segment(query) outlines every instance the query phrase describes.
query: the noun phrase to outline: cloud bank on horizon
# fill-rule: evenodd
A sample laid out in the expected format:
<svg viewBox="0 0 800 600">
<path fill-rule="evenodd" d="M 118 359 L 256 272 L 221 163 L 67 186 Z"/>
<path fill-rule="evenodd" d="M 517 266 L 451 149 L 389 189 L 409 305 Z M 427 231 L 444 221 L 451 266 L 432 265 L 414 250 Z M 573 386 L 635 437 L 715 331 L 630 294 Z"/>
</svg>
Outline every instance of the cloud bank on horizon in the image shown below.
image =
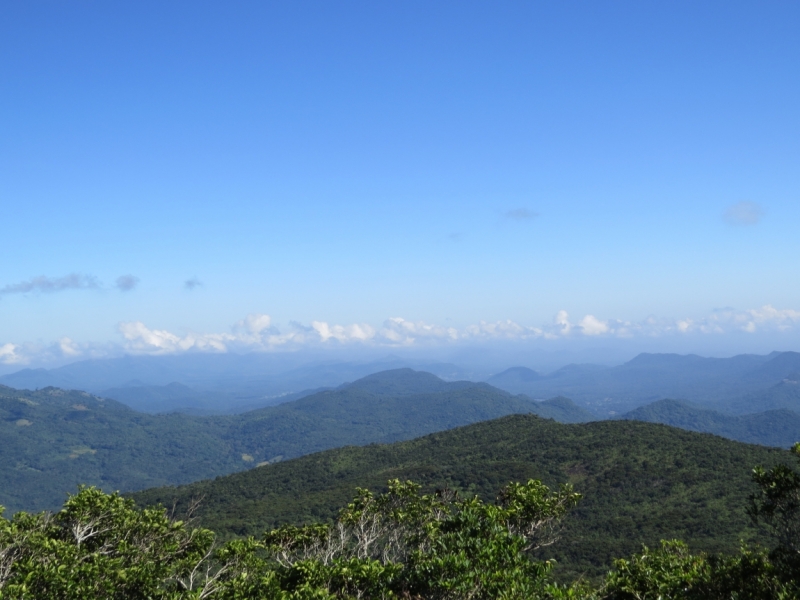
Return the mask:
<svg viewBox="0 0 800 600">
<path fill-rule="evenodd" d="M 377 348 L 424 347 L 473 343 L 543 341 L 595 338 L 629 339 L 695 335 L 723 335 L 736 332 L 749 334 L 764 333 L 786 333 L 800 330 L 800 311 L 792 309 L 777 309 L 769 304 L 760 308 L 746 310 L 720 309 L 702 318 L 669 319 L 652 316 L 640 321 L 604 320 L 588 314 L 574 321 L 564 309 L 558 312 L 550 323 L 538 327 L 526 326 L 510 320 L 479 323 L 460 328 L 392 317 L 387 319 L 378 327 L 365 323 L 342 325 L 313 320 L 309 326 L 294 322 L 282 330 L 275 326 L 268 314 L 251 314 L 231 326 L 230 331 L 219 333 L 179 333 L 149 327 L 141 321 L 120 322 L 117 327 L 123 341 L 117 343 L 95 344 L 77 343 L 66 337 L 48 346 L 7 342 L 0 345 L 0 364 L 22 366 L 62 359 L 101 358 L 123 354 L 166 355 L 194 352 L 224 353 L 228 352 L 293 351 L 305 348 L 338 348 L 357 345 Z"/>
</svg>

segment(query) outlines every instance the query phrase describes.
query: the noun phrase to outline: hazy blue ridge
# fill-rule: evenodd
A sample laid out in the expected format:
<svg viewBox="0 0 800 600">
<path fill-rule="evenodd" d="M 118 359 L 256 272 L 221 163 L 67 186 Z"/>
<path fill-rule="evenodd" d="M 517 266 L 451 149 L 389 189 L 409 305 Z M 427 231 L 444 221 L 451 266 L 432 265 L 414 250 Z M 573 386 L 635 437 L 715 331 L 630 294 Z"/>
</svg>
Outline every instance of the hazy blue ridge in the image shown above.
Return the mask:
<svg viewBox="0 0 800 600">
<path fill-rule="evenodd" d="M 49 387 L 84 390 L 94 394 L 119 400 L 137 410 L 154 413 L 175 411 L 224 414 L 241 412 L 292 400 L 317 390 L 337 387 L 381 371 L 408 367 L 432 373 L 447 380 L 475 379 L 475 374 L 449 363 L 404 360 L 393 356 L 371 362 L 317 361 L 296 358 L 292 355 L 255 353 L 244 354 L 226 353 L 213 355 L 195 354 L 172 356 L 125 356 L 116 358 L 83 360 L 53 369 L 24 369 L 0 377 L 0 384 L 20 389 L 38 389 Z"/>
<path fill-rule="evenodd" d="M 682 401 L 665 399 L 636 409 L 618 418 L 623 419 L 660 423 L 693 431 L 710 433 L 742 442 L 787 448 L 800 440 L 800 414 L 786 409 L 781 409 L 746 415 L 727 415 L 714 411 L 697 407 Z"/>
<path fill-rule="evenodd" d="M 557 421 L 563 423 L 583 423 L 598 420 L 597 416 L 584 408 L 576 405 L 571 399 L 561 396 L 547 400 L 535 402 L 533 412 L 539 416 Z"/>
<path fill-rule="evenodd" d="M 795 388 L 784 382 L 800 370 L 800 352 L 776 352 L 768 355 L 740 355 L 729 358 L 706 358 L 694 355 L 660 354 L 641 354 L 624 364 L 614 367 L 602 367 L 595 365 L 569 365 L 551 373 L 544 375 L 523 367 L 514 367 L 486 379 L 490 384 L 515 394 L 524 394 L 533 398 L 567 397 L 601 416 L 611 417 L 664 398 L 681 398 L 724 412 L 760 412 L 774 408 L 800 408 L 800 395 Z M 783 404 L 776 404 L 778 397 L 783 398 Z"/>
<path fill-rule="evenodd" d="M 50 509 L 60 505 L 68 492 L 74 492 L 78 484 L 96 485 L 108 491 L 129 491 L 153 486 L 184 483 L 230 473 L 270 461 L 275 462 L 334 447 L 396 441 L 514 413 L 538 413 L 554 419 L 581 420 L 591 417 L 564 399 L 542 403 L 515 396 L 482 383 L 446 382 L 430 374 L 403 369 L 376 374 L 338 389 L 319 392 L 292 402 L 235 415 L 195 416 L 180 413 L 151 415 L 134 411 L 118 402 L 80 391 L 68 391 L 51 387 L 35 391 L 0 387 L 0 465 L 0 503 L 12 511 Z"/>
</svg>

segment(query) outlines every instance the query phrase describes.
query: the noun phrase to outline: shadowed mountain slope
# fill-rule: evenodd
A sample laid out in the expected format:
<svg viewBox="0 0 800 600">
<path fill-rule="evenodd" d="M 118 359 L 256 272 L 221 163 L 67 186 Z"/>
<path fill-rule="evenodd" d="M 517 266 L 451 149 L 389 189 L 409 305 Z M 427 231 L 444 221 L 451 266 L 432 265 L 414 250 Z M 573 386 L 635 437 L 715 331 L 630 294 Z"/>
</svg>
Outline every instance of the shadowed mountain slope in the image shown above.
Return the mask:
<svg viewBox="0 0 800 600">
<path fill-rule="evenodd" d="M 721 401 L 714 404 L 723 410 L 738 414 L 746 414 L 778 409 L 787 409 L 800 414 L 800 372 L 795 371 L 789 374 L 778 383 L 770 388 L 760 391 L 746 394 L 743 396 L 726 401 Z"/>
<path fill-rule="evenodd" d="M 694 431 L 710 433 L 742 442 L 787 448 L 800 440 L 800 415 L 787 409 L 772 410 L 759 413 L 737 416 L 723 414 L 715 411 L 700 408 L 681 401 L 665 399 L 636 409 L 620 417 L 620 419 L 643 421 L 668 425 Z"/>
</svg>

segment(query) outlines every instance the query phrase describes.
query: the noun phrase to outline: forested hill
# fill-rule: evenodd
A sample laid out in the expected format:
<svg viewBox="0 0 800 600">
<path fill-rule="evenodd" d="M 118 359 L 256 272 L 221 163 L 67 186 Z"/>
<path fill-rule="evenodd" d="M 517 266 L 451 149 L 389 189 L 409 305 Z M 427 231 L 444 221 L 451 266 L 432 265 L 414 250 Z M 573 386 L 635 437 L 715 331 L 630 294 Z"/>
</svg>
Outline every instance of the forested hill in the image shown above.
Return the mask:
<svg viewBox="0 0 800 600">
<path fill-rule="evenodd" d="M 394 444 L 336 449 L 179 488 L 152 489 L 132 495 L 138 503 L 185 507 L 192 498 L 203 498 L 199 515 L 202 524 L 229 536 L 255 534 L 279 524 L 330 519 L 352 496 L 355 486 L 381 490 L 390 478 L 409 479 L 423 483 L 428 491 L 446 485 L 464 494 L 477 494 L 488 500 L 507 482 L 541 478 L 548 486 L 570 481 L 585 497 L 569 518 L 561 541 L 550 549 L 566 571 L 596 574 L 608 568 L 612 558 L 632 554 L 644 543 L 656 546 L 661 538 L 684 538 L 695 550 L 736 550 L 740 539 L 754 539 L 744 508 L 753 488 L 749 475 L 756 464 L 770 465 L 789 456 L 785 451 L 739 443 L 706 434 L 693 433 L 661 425 L 629 421 L 605 421 L 569 426 L 533 416 L 516 415 Z"/>
<path fill-rule="evenodd" d="M 665 399 L 636 409 L 619 417 L 625 419 L 659 423 L 693 431 L 711 433 L 739 441 L 788 448 L 800 439 L 800 415 L 790 410 L 782 409 L 765 411 L 760 413 L 735 416 L 697 407 L 682 401 Z"/>
<path fill-rule="evenodd" d="M 53 509 L 63 502 L 67 493 L 74 493 L 79 484 L 95 485 L 109 491 L 138 489 L 148 486 L 191 481 L 232 472 L 242 468 L 242 461 L 236 457 L 225 437 L 227 423 L 214 423 L 178 414 L 154 416 L 135 412 L 115 401 L 100 398 L 84 392 L 47 388 L 36 391 L 24 391 L 0 386 L 0 502 L 8 511 Z"/>
<path fill-rule="evenodd" d="M 32 392 L 0 386 L 0 503 L 10 511 L 56 509 L 79 484 L 96 485 L 107 491 L 128 491 L 162 485 L 176 485 L 246 469 L 267 461 L 274 462 L 338 446 L 400 440 L 514 413 L 535 413 L 567 421 L 587 421 L 591 415 L 563 398 L 538 404 L 482 384 L 466 382 L 447 383 L 432 375 L 403 369 L 372 375 L 340 389 L 318 393 L 293 402 L 238 415 L 198 417 L 181 414 L 152 415 L 134 412 L 121 404 L 82 392 L 48 388 Z"/>
</svg>

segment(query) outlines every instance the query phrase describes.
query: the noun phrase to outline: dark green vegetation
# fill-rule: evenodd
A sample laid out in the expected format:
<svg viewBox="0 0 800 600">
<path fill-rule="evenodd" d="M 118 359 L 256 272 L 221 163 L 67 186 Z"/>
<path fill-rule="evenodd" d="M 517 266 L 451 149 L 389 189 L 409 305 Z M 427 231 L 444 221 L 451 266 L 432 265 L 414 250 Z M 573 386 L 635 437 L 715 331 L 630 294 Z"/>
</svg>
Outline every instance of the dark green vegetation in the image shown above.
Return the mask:
<svg viewBox="0 0 800 600">
<path fill-rule="evenodd" d="M 684 402 L 673 400 L 662 400 L 633 410 L 619 418 L 623 419 L 659 423 L 688 430 L 709 433 L 739 441 L 764 445 L 789 448 L 800 438 L 800 415 L 787 409 L 772 410 L 760 413 L 734 416 L 696 407 Z"/>
<path fill-rule="evenodd" d="M 153 415 L 138 413 L 112 400 L 104 400 L 86 393 L 49 388 L 33 392 L 0 387 L 0 502 L 12 510 L 38 510 L 59 507 L 68 492 L 74 491 L 79 483 L 95 485 L 107 491 L 128 491 L 155 486 L 186 483 L 238 471 L 269 461 L 278 461 L 333 447 L 408 439 L 431 432 L 510 414 L 534 412 L 569 421 L 584 420 L 590 415 L 564 398 L 538 404 L 485 385 L 467 382 L 447 383 L 432 375 L 406 370 L 378 373 L 336 390 L 318 393 L 290 403 L 238 415 L 195 417 L 184 414 Z"/>
<path fill-rule="evenodd" d="M 617 559 L 605 577 L 559 584 L 551 576 L 553 561 L 541 558 L 556 540 L 561 521 L 582 497 L 566 484 L 554 492 L 537 480 L 503 486 L 493 504 L 474 497 L 460 497 L 448 488 L 422 496 L 418 483 L 389 480 L 388 491 L 378 496 L 363 488 L 330 522 L 282 526 L 259 535 L 218 544 L 213 533 L 169 518 L 164 508 L 135 509 L 133 502 L 92 488 L 80 490 L 56 515 L 18 513 L 10 521 L 0 517 L 0 599 L 17 600 L 60 598 L 64 600 L 150 599 L 287 600 L 387 599 L 468 600 L 792 600 L 800 596 L 800 474 L 783 463 L 768 469 L 757 467 L 752 475 L 758 489 L 749 497 L 748 514 L 770 533 L 769 550 L 744 546 L 732 553 L 694 553 L 682 540 L 663 541 L 655 550 L 645 546 L 628 559 Z M 800 443 L 792 451 L 800 455 Z"/>
<path fill-rule="evenodd" d="M 87 393 L 49 388 L 33 392 L 0 387 L 0 503 L 12 511 L 49 509 L 60 505 L 68 492 L 74 492 L 79 483 L 96 485 L 108 491 L 137 489 L 152 485 L 164 485 L 178 481 L 187 482 L 231 472 L 241 468 L 241 457 L 238 461 L 222 435 L 214 436 L 205 422 L 182 415 L 155 416 L 137 413 L 114 401 L 101 399 Z"/>
<path fill-rule="evenodd" d="M 774 352 L 768 355 L 741 355 L 728 358 L 706 358 L 694 355 L 654 354 L 641 354 L 625 364 L 611 368 L 594 365 L 569 365 L 545 376 L 520 366 L 510 369 L 488 379 L 487 383 L 516 394 L 524 394 L 534 398 L 547 398 L 560 395 L 566 396 L 603 416 L 627 412 L 639 406 L 665 398 L 678 398 L 721 411 L 742 414 L 784 408 L 800 412 L 800 387 L 797 383 L 800 366 L 800 352 Z"/>
<path fill-rule="evenodd" d="M 132 495 L 139 505 L 161 504 L 185 509 L 193 498 L 203 498 L 198 514 L 201 523 L 226 537 L 256 535 L 266 529 L 288 523 L 306 523 L 334 519 L 337 509 L 348 501 L 355 486 L 381 491 L 388 479 L 417 480 L 427 492 L 446 486 L 467 497 L 475 493 L 488 502 L 505 482 L 537 479 L 552 487 L 569 482 L 585 497 L 566 523 L 562 541 L 551 549 L 562 577 L 577 573 L 599 574 L 610 566 L 614 558 L 634 553 L 643 543 L 656 547 L 662 538 L 682 538 L 694 549 L 712 552 L 737 550 L 740 540 L 758 539 L 745 512 L 747 496 L 755 489 L 749 477 L 753 465 L 771 465 L 788 456 L 786 451 L 742 444 L 710 435 L 684 431 L 660 425 L 629 421 L 605 421 L 569 426 L 532 416 L 516 415 L 390 445 L 342 448 L 183 487 L 154 489 Z"/>
</svg>

